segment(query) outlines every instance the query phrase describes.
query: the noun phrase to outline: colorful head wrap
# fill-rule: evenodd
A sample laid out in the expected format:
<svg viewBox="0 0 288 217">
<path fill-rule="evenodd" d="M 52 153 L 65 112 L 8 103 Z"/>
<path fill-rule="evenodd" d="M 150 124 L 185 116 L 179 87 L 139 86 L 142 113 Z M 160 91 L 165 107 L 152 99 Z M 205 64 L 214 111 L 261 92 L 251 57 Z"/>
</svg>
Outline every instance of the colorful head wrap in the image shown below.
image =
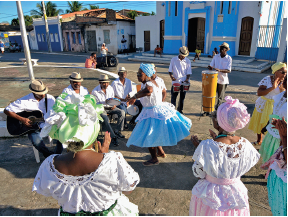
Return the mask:
<svg viewBox="0 0 288 217">
<path fill-rule="evenodd" d="M 228 132 L 233 132 L 239 129 L 241 129 L 245 127 L 248 123 L 250 119 L 250 115 L 247 111 L 247 107 L 242 103 L 240 103 L 238 99 L 234 99 L 230 96 L 226 96 L 225 98 L 226 102 L 220 105 L 217 110 L 217 119 L 219 126 L 223 129 Z"/>
<path fill-rule="evenodd" d="M 273 74 L 280 69 L 287 66 L 285 65 L 287 64 L 280 62 L 278 62 L 276 63 L 271 66 L 272 71 L 272 75 Z"/>
<path fill-rule="evenodd" d="M 155 70 L 152 64 L 145 64 L 141 63 L 140 65 L 140 69 L 149 77 L 151 77 L 154 73 L 155 75 Z"/>
</svg>

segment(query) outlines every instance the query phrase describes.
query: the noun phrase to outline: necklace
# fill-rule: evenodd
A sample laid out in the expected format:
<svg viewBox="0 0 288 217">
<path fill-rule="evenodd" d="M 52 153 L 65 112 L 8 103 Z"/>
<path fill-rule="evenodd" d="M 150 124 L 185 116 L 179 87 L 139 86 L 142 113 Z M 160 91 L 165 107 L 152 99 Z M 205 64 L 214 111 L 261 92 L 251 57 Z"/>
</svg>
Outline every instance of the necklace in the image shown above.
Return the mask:
<svg viewBox="0 0 288 217">
<path fill-rule="evenodd" d="M 215 139 L 223 137 L 233 136 L 232 137 L 236 135 L 234 134 L 219 134 L 219 135 L 215 137 Z"/>
</svg>

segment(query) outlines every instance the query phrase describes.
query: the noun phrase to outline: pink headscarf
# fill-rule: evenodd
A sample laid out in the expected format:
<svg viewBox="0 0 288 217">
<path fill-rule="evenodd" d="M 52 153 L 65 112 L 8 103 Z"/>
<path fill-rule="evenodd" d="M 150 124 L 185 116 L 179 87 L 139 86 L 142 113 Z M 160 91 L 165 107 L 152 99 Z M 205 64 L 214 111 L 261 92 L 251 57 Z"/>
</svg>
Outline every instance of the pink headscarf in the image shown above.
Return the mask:
<svg viewBox="0 0 288 217">
<path fill-rule="evenodd" d="M 234 99 L 230 96 L 226 96 L 225 98 L 226 102 L 220 105 L 217 110 L 217 119 L 219 126 L 223 129 L 228 132 L 233 132 L 239 129 L 241 129 L 245 127 L 248 123 L 250 119 L 250 115 L 247 111 L 247 107 L 242 103 L 240 103 L 238 99 Z"/>
</svg>

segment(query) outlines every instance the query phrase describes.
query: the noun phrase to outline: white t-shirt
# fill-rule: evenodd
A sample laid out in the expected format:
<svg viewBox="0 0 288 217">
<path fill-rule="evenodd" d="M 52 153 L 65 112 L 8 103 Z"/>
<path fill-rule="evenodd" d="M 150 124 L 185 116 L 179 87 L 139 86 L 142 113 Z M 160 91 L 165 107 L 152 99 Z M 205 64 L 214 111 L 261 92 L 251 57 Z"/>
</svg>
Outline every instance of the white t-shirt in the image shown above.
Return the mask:
<svg viewBox="0 0 288 217">
<path fill-rule="evenodd" d="M 228 55 L 224 56 L 226 57 L 221 58 L 220 54 L 218 54 L 214 56 L 210 64 L 211 67 L 216 68 L 222 70 L 230 70 L 231 72 L 232 64 L 232 58 Z M 229 84 L 228 73 L 226 73 L 218 72 L 218 84 Z"/>
<path fill-rule="evenodd" d="M 110 84 L 106 90 L 106 95 L 102 90 L 100 84 L 92 90 L 91 94 L 95 96 L 97 103 L 98 104 L 102 104 L 106 107 L 107 105 L 107 107 L 111 107 L 110 105 L 106 104 L 106 100 L 110 98 L 114 98 L 114 91 Z"/>
<path fill-rule="evenodd" d="M 67 93 L 69 95 L 74 94 L 72 93 L 76 94 L 76 93 L 72 87 L 71 84 L 66 88 L 64 89 L 62 93 Z M 88 89 L 82 86 L 80 86 L 80 91 L 79 95 L 81 96 L 85 96 L 85 95 L 89 94 Z"/>
<path fill-rule="evenodd" d="M 177 55 L 175 58 L 174 56 L 171 60 L 169 68 L 169 72 L 173 72 L 173 75 L 176 80 L 177 81 L 172 81 L 172 86 L 174 83 L 178 83 L 182 84 L 186 79 L 186 76 L 190 74 L 192 74 L 191 63 L 191 61 L 187 58 L 186 57 L 181 61 Z M 187 82 L 190 82 L 190 78 L 189 81 Z"/>
<path fill-rule="evenodd" d="M 112 83 L 111 86 L 113 88 L 115 96 L 120 98 L 125 99 L 130 92 L 132 92 L 132 84 L 131 80 L 130 80 L 126 78 L 125 79 L 124 85 L 121 83 L 120 78 L 115 79 Z"/>
</svg>

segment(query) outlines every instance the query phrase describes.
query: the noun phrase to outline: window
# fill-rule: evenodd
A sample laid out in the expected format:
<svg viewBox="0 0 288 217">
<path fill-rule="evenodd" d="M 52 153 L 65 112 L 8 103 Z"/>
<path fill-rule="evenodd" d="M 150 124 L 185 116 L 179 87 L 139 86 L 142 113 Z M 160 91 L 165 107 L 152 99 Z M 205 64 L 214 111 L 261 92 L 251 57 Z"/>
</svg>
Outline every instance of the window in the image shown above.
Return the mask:
<svg viewBox="0 0 288 217">
<path fill-rule="evenodd" d="M 229 1 L 228 14 L 231 14 L 232 7 L 232 3 L 233 2 Z"/>
<path fill-rule="evenodd" d="M 221 0 L 220 7 L 220 14 L 223 14 L 223 6 L 224 2 L 222 1 Z"/>
<path fill-rule="evenodd" d="M 39 33 L 37 34 L 38 40 L 40 43 L 41 41 L 41 37 Z"/>
<path fill-rule="evenodd" d="M 55 42 L 59 42 L 58 33 L 55 33 Z"/>
<path fill-rule="evenodd" d="M 168 16 L 170 16 L 171 12 L 171 1 L 169 1 L 168 4 Z"/>
<path fill-rule="evenodd" d="M 50 41 L 53 42 L 54 42 L 54 40 L 53 33 L 50 33 Z"/>
<path fill-rule="evenodd" d="M 76 41 L 75 32 L 72 32 L 73 45 L 74 44 L 76 44 Z"/>
<path fill-rule="evenodd" d="M 103 30 L 104 36 L 104 43 L 106 44 L 110 44 L 110 30 Z"/>
<path fill-rule="evenodd" d="M 178 1 L 175 1 L 175 16 L 178 16 Z"/>
<path fill-rule="evenodd" d="M 80 32 L 77 32 L 78 38 L 78 43 L 81 44 L 81 36 Z"/>
<path fill-rule="evenodd" d="M 41 37 L 42 35 L 42 42 L 45 42 L 45 37 L 43 33 L 42 33 Z"/>
</svg>

